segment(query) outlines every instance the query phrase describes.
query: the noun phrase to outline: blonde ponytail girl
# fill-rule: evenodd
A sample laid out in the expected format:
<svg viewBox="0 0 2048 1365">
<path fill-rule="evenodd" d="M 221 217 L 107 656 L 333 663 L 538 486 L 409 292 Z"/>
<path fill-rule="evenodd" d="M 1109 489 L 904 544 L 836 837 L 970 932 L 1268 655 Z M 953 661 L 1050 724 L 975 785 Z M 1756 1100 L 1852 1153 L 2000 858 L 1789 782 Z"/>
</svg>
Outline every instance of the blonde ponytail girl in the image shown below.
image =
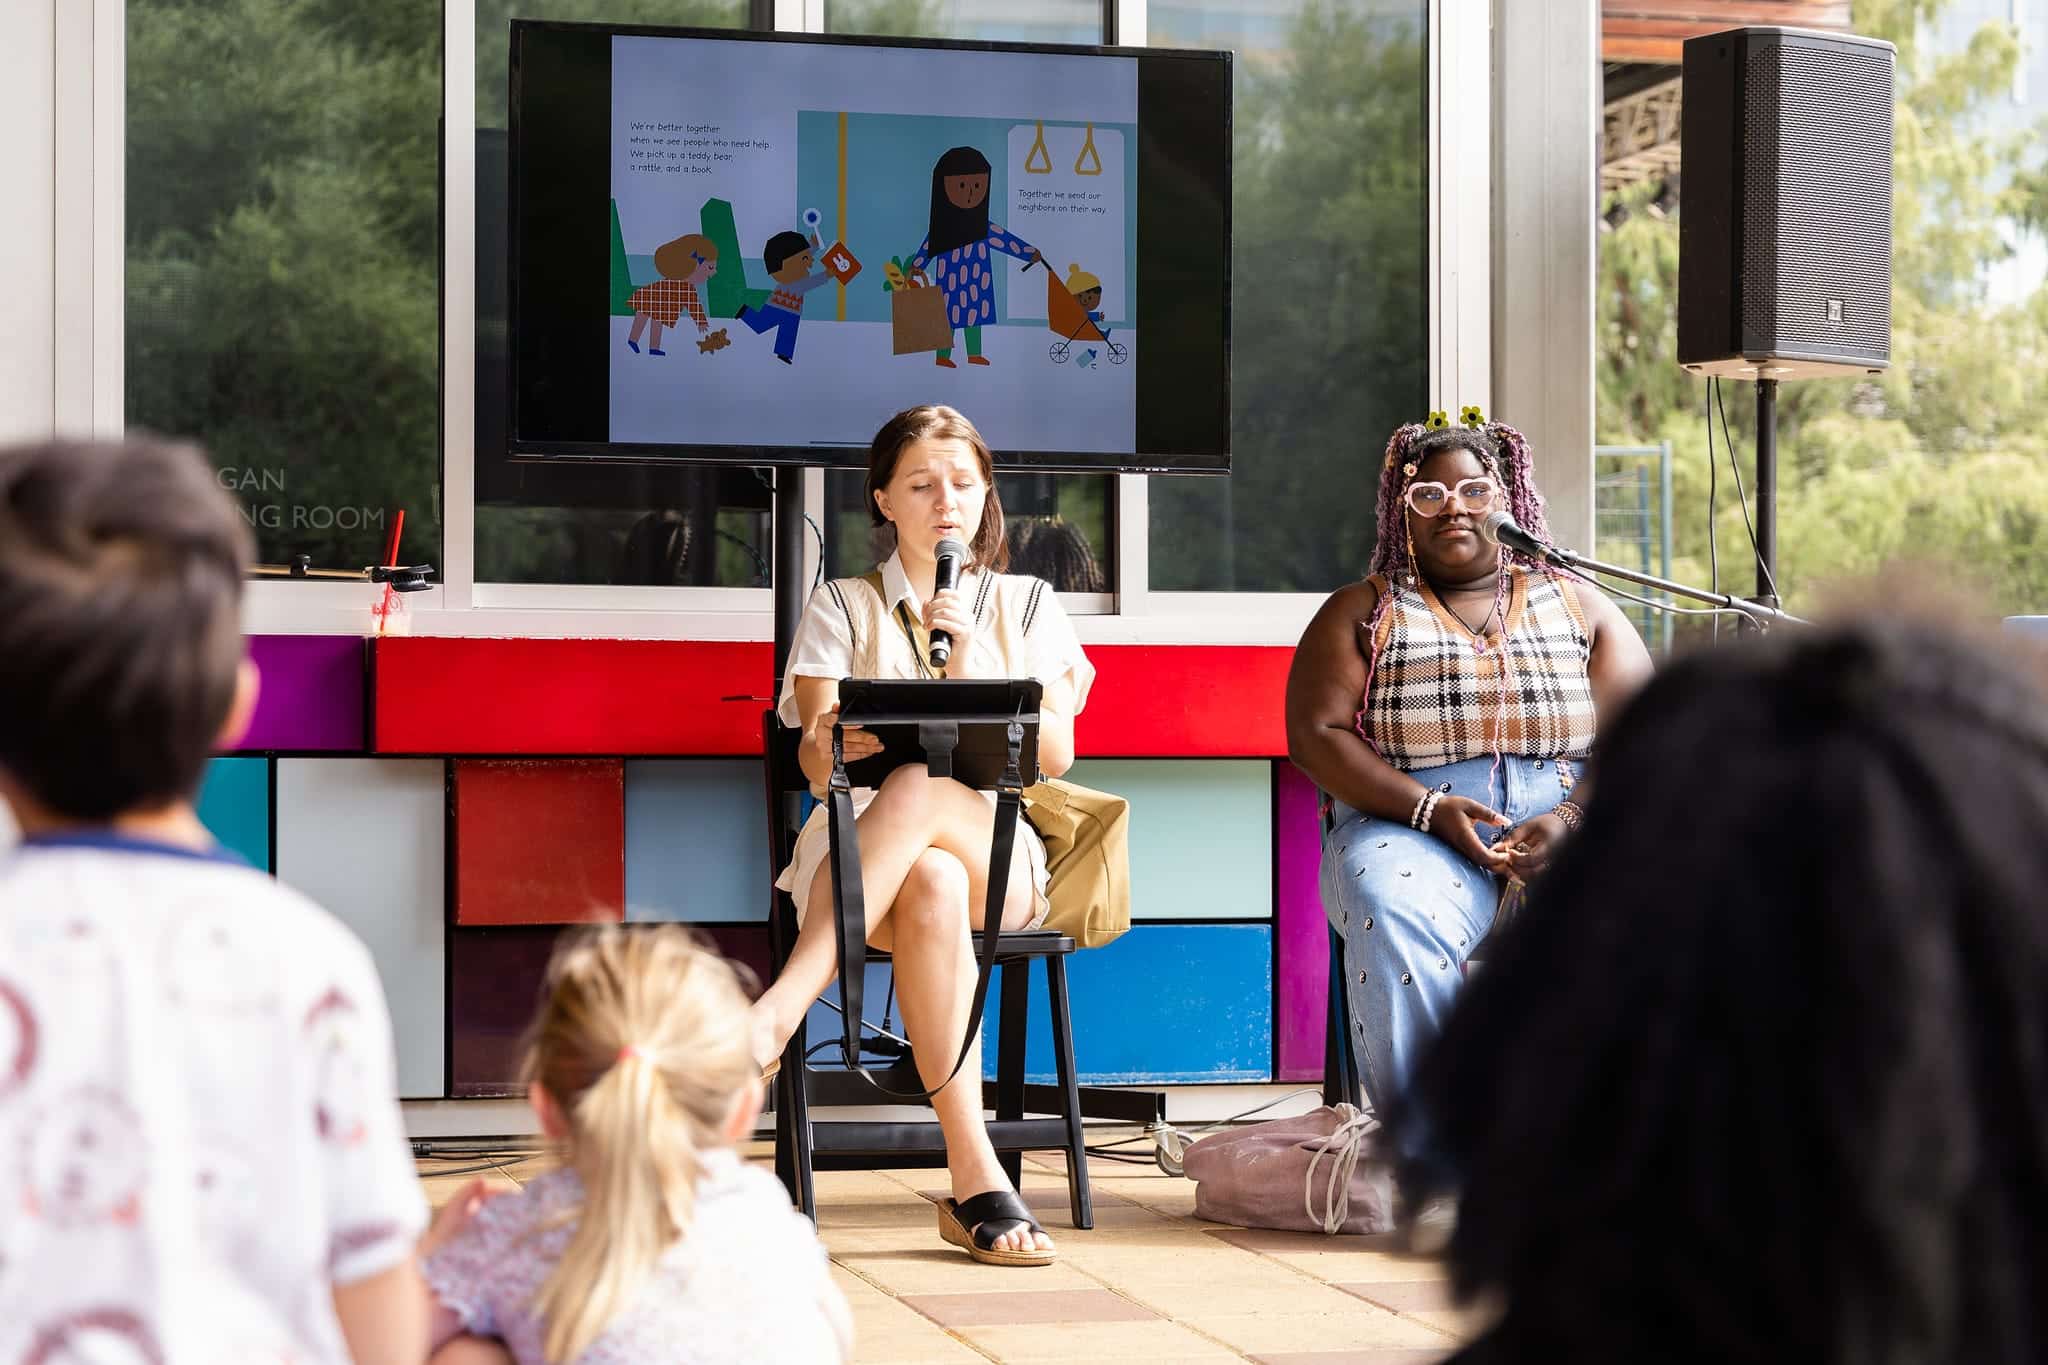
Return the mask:
<svg viewBox="0 0 2048 1365">
<path fill-rule="evenodd" d="M 662 1256 L 691 1226 L 702 1153 L 720 1144 L 741 1097 L 757 1084 L 758 1070 L 751 1053 L 747 998 L 731 966 L 676 925 L 628 931 L 613 925 L 578 933 L 559 950 L 548 968 L 546 1001 L 528 1036 L 525 1079 L 544 1090 L 565 1121 L 564 1159 L 580 1176 L 585 1198 L 572 1239 L 533 1300 L 534 1311 L 546 1322 L 545 1351 L 550 1365 L 568 1365 L 585 1351 L 643 1287 Z"/>
</svg>

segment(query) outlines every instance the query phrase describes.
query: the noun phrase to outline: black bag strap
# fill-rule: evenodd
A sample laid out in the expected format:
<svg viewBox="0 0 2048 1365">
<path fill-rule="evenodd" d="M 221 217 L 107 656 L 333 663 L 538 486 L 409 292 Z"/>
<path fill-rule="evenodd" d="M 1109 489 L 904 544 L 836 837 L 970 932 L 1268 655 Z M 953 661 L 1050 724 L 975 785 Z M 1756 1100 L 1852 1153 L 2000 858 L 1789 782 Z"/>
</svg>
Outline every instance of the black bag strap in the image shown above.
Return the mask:
<svg viewBox="0 0 2048 1365">
<path fill-rule="evenodd" d="M 996 957 L 1017 822 L 1021 807 L 1023 723 L 1012 718 L 1007 729 L 1007 765 L 998 787 L 984 923 L 979 947 L 977 981 L 966 1027 L 955 1061 L 945 1080 L 928 1090 L 899 1091 L 885 1084 L 860 1064 L 860 1026 L 866 961 L 865 904 L 851 785 L 845 768 L 842 727 L 834 725 L 832 739 L 833 768 L 828 787 L 828 842 L 839 953 L 842 1028 L 841 1047 L 845 1064 L 878 1090 L 900 1100 L 927 1101 L 955 1080 L 980 1033 L 986 997 Z"/>
</svg>

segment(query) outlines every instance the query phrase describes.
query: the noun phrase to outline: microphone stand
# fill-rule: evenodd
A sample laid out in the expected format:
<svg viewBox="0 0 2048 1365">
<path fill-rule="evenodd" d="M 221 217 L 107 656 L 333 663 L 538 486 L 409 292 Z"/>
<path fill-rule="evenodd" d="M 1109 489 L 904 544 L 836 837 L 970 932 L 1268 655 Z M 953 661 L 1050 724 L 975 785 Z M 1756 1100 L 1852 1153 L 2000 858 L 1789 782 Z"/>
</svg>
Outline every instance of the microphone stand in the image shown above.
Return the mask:
<svg viewBox="0 0 2048 1365">
<path fill-rule="evenodd" d="M 1746 599 L 1694 587 L 1581 555 L 1569 549 L 1537 543 L 1532 548 L 1537 558 L 1555 567 L 1582 574 L 1615 578 L 1743 615 L 1750 626 L 1762 632 L 1775 624 L 1811 625 L 1810 621 L 1783 611 L 1770 602 Z"/>
</svg>

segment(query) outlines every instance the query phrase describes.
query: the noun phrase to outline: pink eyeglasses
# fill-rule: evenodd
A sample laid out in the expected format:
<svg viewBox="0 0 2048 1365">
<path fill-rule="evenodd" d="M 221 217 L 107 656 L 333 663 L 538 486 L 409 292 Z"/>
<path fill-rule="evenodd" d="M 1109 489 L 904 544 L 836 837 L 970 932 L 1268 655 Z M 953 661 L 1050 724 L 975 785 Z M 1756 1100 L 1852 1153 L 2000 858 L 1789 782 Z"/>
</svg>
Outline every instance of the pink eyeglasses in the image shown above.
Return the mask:
<svg viewBox="0 0 2048 1365">
<path fill-rule="evenodd" d="M 1460 481 L 1453 489 L 1438 482 L 1415 482 L 1406 491 L 1406 502 L 1419 516 L 1434 518 L 1455 507 L 1471 514 L 1482 514 L 1490 509 L 1500 489 L 1491 478 L 1477 477 Z"/>
</svg>

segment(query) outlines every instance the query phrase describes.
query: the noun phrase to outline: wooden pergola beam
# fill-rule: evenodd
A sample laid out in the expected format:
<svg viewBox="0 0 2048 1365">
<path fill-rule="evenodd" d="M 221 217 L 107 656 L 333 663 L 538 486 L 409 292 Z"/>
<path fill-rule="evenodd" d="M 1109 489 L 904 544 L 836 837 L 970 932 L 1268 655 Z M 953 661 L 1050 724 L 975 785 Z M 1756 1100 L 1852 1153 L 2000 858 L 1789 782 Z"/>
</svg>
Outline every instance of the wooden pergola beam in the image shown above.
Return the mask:
<svg viewBox="0 0 2048 1365">
<path fill-rule="evenodd" d="M 1606 62 L 1634 62 L 1676 65 L 1680 62 L 1683 42 L 1693 36 L 1746 25 L 1773 25 L 1847 32 L 1851 26 L 1851 0 L 1602 0 L 1602 60 Z"/>
</svg>

